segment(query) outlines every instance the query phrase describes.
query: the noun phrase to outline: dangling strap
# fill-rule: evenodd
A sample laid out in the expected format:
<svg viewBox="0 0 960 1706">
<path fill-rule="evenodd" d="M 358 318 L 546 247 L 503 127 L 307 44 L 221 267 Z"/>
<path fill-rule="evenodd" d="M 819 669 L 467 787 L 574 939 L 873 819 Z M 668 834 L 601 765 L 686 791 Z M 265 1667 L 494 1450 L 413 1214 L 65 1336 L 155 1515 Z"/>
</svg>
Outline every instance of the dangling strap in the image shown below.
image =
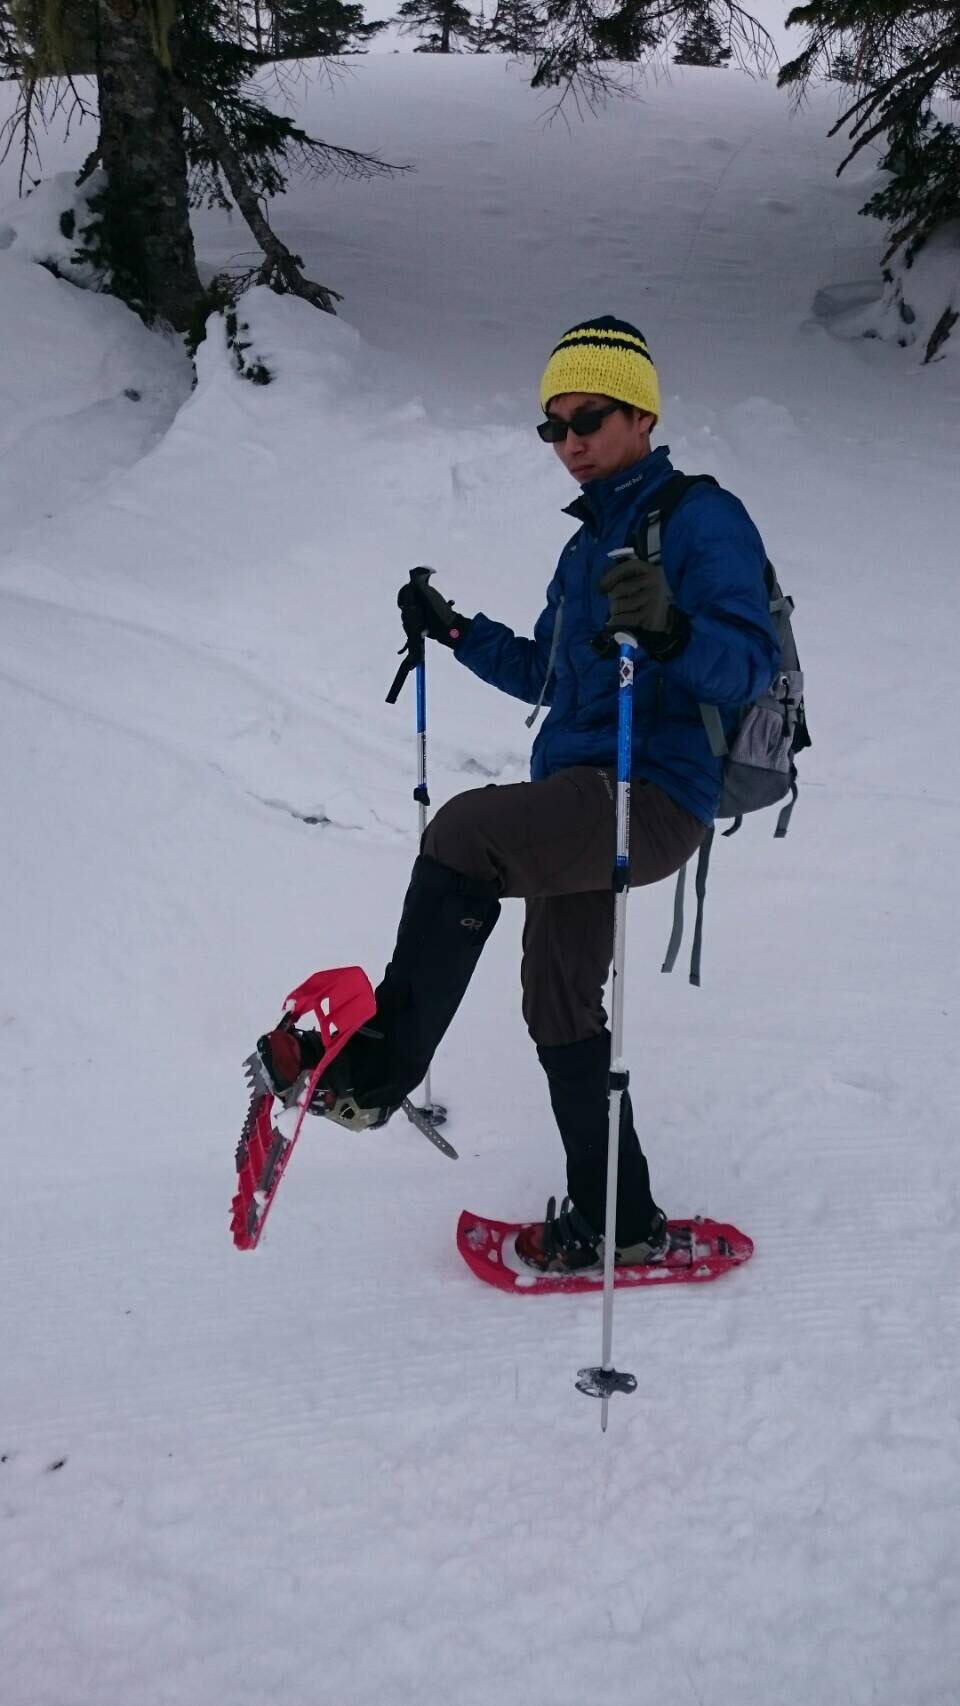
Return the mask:
<svg viewBox="0 0 960 1706">
<path fill-rule="evenodd" d="M 722 721 L 719 710 L 716 706 L 701 703 L 699 708 L 713 756 L 719 759 L 726 757 L 730 751 L 725 735 Z"/>
<path fill-rule="evenodd" d="M 684 900 L 686 871 L 687 867 L 685 863 L 678 872 L 675 888 L 672 932 L 661 969 L 662 973 L 670 973 L 674 968 L 682 941 L 684 922 Z"/>
<path fill-rule="evenodd" d="M 712 826 L 708 831 L 701 845 L 698 857 L 695 881 L 697 906 L 694 937 L 691 955 L 689 980 L 695 987 L 700 987 L 701 977 L 702 941 L 706 883 L 715 831 Z M 673 926 L 665 957 L 661 969 L 662 973 L 670 973 L 674 969 L 683 937 L 686 864 L 678 871 L 674 899 Z"/>
<path fill-rule="evenodd" d="M 778 817 L 774 838 L 782 838 L 786 836 L 792 813 L 798 797 L 798 789 L 795 779 L 791 785 L 791 798 L 783 807 Z"/>
<path fill-rule="evenodd" d="M 714 831 L 711 826 L 701 845 L 698 859 L 695 884 L 697 903 L 697 907 L 693 946 L 691 956 L 689 981 L 696 987 L 700 987 L 700 978 L 705 891 Z"/>
<path fill-rule="evenodd" d="M 533 710 L 529 716 L 525 718 L 525 726 L 531 729 L 536 721 L 544 702 L 547 689 L 553 672 L 559 645 L 565 599 L 561 597 L 558 604 L 553 630 L 547 666 L 541 690 Z"/>
<path fill-rule="evenodd" d="M 769 613 L 773 619 L 778 641 L 782 644 L 787 633 L 795 606 L 793 599 L 788 595 L 782 595 L 778 597 L 774 597 L 769 600 Z"/>
</svg>

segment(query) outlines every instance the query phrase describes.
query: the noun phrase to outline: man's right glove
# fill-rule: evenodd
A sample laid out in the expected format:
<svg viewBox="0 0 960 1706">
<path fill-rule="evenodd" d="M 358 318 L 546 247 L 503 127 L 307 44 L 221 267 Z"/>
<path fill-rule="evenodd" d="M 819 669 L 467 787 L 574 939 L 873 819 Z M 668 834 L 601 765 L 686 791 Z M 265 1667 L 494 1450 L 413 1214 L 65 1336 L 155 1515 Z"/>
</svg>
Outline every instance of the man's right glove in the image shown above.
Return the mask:
<svg viewBox="0 0 960 1706">
<path fill-rule="evenodd" d="M 623 555 L 607 570 L 599 582 L 599 589 L 608 595 L 610 613 L 606 626 L 612 633 L 621 628 L 632 632 L 649 656 L 656 661 L 669 661 L 679 655 L 690 639 L 690 619 L 674 604 L 668 581 L 661 564 L 648 562 L 633 555 Z"/>
<path fill-rule="evenodd" d="M 429 582 L 430 570 L 416 571 L 400 590 L 397 601 L 409 643 L 416 645 L 423 634 L 452 649 L 464 638 L 470 627 L 471 619 L 460 615 Z"/>
</svg>

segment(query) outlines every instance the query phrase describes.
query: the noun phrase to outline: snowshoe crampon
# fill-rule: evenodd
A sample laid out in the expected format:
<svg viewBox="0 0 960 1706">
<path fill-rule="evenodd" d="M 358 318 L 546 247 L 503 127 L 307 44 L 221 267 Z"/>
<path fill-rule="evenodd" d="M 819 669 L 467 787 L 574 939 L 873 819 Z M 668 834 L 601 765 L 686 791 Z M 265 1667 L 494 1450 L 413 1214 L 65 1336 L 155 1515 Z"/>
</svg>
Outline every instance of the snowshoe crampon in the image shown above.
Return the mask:
<svg viewBox="0 0 960 1706">
<path fill-rule="evenodd" d="M 295 989 L 285 1000 L 282 1024 L 294 1024 L 309 1013 L 314 1017 L 323 1045 L 323 1057 L 293 1088 L 290 1098 L 275 1097 L 256 1052 L 245 1066 L 252 1097 L 236 1151 L 237 1191 L 231 1203 L 231 1232 L 237 1249 L 255 1249 L 282 1177 L 299 1136 L 318 1081 L 353 1034 L 372 1019 L 377 1009 L 372 988 L 364 971 L 355 966 L 318 972 Z"/>
</svg>

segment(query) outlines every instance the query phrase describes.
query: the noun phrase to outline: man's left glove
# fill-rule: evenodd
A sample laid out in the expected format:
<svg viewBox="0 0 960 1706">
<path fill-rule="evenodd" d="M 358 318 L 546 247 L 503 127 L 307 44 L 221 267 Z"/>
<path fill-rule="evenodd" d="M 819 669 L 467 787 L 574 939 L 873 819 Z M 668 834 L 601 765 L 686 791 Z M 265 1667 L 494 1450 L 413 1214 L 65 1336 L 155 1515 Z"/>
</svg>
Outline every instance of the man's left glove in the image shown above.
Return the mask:
<svg viewBox="0 0 960 1706">
<path fill-rule="evenodd" d="M 600 579 L 599 588 L 608 595 L 610 613 L 606 626 L 609 631 L 626 630 L 635 634 L 639 643 L 651 658 L 657 661 L 670 661 L 684 649 L 690 637 L 690 623 L 685 614 L 674 604 L 668 581 L 661 565 L 647 562 L 634 555 L 615 562 Z"/>
<path fill-rule="evenodd" d="M 416 646 L 422 633 L 453 650 L 469 631 L 471 619 L 460 615 L 429 582 L 429 571 L 419 571 L 401 587 L 397 601 L 408 640 Z"/>
</svg>

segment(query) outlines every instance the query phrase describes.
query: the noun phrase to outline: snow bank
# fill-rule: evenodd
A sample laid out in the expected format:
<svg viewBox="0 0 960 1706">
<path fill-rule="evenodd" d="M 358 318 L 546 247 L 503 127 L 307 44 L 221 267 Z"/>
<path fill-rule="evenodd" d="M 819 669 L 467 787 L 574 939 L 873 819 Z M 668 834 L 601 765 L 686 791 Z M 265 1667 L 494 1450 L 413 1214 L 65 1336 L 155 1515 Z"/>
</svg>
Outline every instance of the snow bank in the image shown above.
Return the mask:
<svg viewBox="0 0 960 1706">
<path fill-rule="evenodd" d="M 908 266 L 901 251 L 876 276 L 822 288 L 816 295 L 814 310 L 835 336 L 843 338 L 881 338 L 904 350 L 911 349 L 917 363 L 956 357 L 960 344 L 953 331 L 960 314 L 960 225 L 943 228 L 924 247 Z"/>
<path fill-rule="evenodd" d="M 5 329 L 0 385 L 0 535 L 9 546 L 14 530 L 85 499 L 108 475 L 133 465 L 161 438 L 190 389 L 190 367 L 179 344 L 149 331 L 117 301 L 66 281 L 87 276 L 71 262 L 76 244 L 60 230 L 60 214 L 79 206 L 69 172 L 37 188 L 28 198 L 8 205 L 0 216 L 0 322 Z"/>
</svg>

